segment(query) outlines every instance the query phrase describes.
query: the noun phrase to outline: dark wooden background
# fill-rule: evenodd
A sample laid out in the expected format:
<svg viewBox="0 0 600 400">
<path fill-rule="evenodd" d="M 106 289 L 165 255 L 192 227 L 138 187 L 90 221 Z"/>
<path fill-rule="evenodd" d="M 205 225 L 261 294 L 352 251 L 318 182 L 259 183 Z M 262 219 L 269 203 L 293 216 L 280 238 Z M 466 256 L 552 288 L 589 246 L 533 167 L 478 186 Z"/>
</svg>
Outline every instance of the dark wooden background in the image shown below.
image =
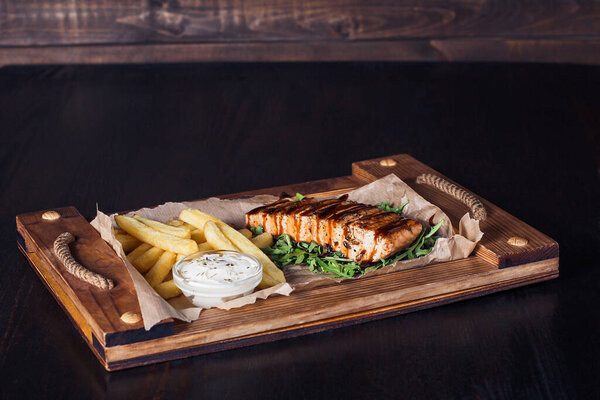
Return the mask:
<svg viewBox="0 0 600 400">
<path fill-rule="evenodd" d="M 297 64 L 202 64 L 139 66 L 6 67 L 0 70 L 0 342 L 0 399 L 40 398 L 366 398 L 587 399 L 599 397 L 599 339 L 599 196 L 600 69 L 596 67 L 529 64 L 488 64 L 303 63 Z M 557 280 L 375 322 L 257 346 L 112 373 L 105 372 L 15 246 L 15 214 L 73 204 L 88 218 L 94 215 L 96 204 L 106 212 L 348 174 L 351 161 L 407 152 L 556 239 L 561 247 L 561 276 Z"/>
<path fill-rule="evenodd" d="M 307 1 L 279 0 L 214 1 L 198 0 L 100 0 L 75 1 L 61 0 L 0 0 L 0 64 L 107 63 L 218 61 L 504 61 L 600 64 L 600 4 L 593 0 L 517 0 L 509 2 L 498 0 L 311 0 Z"/>
</svg>

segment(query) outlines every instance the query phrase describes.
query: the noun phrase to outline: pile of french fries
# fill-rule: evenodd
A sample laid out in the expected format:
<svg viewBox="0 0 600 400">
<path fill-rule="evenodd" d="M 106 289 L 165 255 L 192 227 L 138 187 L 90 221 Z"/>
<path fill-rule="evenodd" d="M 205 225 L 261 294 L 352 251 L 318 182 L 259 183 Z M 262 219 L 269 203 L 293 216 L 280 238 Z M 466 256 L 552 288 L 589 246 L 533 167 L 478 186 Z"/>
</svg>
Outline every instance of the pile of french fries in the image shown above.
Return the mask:
<svg viewBox="0 0 600 400">
<path fill-rule="evenodd" d="M 216 218 L 199 210 L 188 209 L 181 212 L 179 218 L 163 223 L 136 215 L 132 217 L 117 215 L 115 220 L 119 228 L 114 231 L 116 239 L 121 243 L 128 260 L 140 272 L 159 295 L 166 299 L 181 295 L 181 291 L 174 283 L 171 271 L 175 262 L 187 255 L 200 251 L 213 250 L 235 250 L 254 256 L 263 264 L 263 278 L 257 288 L 263 289 L 286 281 L 283 273 L 268 257 L 261 249 L 273 244 L 273 236 L 266 232 L 254 237 L 248 229 L 237 230 Z"/>
</svg>

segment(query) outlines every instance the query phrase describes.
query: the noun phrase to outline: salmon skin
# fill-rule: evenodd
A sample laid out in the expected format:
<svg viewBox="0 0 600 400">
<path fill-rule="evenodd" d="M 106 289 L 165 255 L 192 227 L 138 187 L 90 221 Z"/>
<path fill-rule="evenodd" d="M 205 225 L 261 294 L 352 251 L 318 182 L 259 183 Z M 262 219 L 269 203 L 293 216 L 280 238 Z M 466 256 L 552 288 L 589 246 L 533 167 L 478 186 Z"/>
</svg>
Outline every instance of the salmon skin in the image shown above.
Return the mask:
<svg viewBox="0 0 600 400">
<path fill-rule="evenodd" d="M 258 226 L 275 236 L 287 234 L 296 241 L 314 242 L 342 253 L 346 257 L 360 263 L 367 262 L 374 262 L 387 257 L 410 245 L 418 237 L 422 230 L 422 225 L 418 221 L 405 218 L 395 212 L 387 212 L 373 206 L 345 200 L 345 198 L 324 200 L 317 200 L 313 198 L 305 198 L 299 201 L 284 199 L 256 208 L 246 213 L 246 224 L 249 228 Z"/>
</svg>

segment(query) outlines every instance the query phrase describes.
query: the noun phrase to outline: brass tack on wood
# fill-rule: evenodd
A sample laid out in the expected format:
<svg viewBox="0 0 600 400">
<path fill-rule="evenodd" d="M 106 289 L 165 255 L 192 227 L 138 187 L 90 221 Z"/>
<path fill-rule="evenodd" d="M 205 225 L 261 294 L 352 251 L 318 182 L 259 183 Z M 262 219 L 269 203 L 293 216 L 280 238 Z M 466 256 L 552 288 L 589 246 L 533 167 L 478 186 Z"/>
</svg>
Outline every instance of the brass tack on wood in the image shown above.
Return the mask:
<svg viewBox="0 0 600 400">
<path fill-rule="evenodd" d="M 121 320 L 126 323 L 130 324 L 134 324 L 141 321 L 141 319 L 142 319 L 140 314 L 136 312 L 128 311 L 121 315 Z"/>
<path fill-rule="evenodd" d="M 528 240 L 524 238 L 516 236 L 515 236 L 513 237 L 512 237 L 507 240 L 507 243 L 511 245 L 520 247 L 524 246 L 528 244 Z"/>
<path fill-rule="evenodd" d="M 47 211 L 42 214 L 42 218 L 45 220 L 50 220 L 48 221 L 60 219 L 59 218 L 62 216 L 56 211 L 52 210 L 51 211 Z"/>
<path fill-rule="evenodd" d="M 388 158 L 380 161 L 380 165 L 386 167 L 391 167 L 397 165 L 397 162 L 394 160 L 390 158 Z"/>
</svg>

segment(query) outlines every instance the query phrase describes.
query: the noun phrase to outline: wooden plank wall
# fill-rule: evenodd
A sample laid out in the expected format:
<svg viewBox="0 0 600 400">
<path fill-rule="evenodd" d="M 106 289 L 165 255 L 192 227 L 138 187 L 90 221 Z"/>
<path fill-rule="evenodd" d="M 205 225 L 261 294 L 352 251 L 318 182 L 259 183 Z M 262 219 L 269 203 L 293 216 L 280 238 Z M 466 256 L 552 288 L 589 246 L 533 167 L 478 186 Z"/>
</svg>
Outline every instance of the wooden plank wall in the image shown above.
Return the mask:
<svg viewBox="0 0 600 400">
<path fill-rule="evenodd" d="M 559 0 L 554 2 L 521 0 L 506 2 L 499 0 L 328 0 L 299 2 L 291 0 L 220 0 L 214 1 L 192 0 L 0 0 L 0 65 L 16 64 L 138 62 L 237 61 L 479 61 L 600 63 L 600 2 L 587 0 L 579 1 Z"/>
</svg>

